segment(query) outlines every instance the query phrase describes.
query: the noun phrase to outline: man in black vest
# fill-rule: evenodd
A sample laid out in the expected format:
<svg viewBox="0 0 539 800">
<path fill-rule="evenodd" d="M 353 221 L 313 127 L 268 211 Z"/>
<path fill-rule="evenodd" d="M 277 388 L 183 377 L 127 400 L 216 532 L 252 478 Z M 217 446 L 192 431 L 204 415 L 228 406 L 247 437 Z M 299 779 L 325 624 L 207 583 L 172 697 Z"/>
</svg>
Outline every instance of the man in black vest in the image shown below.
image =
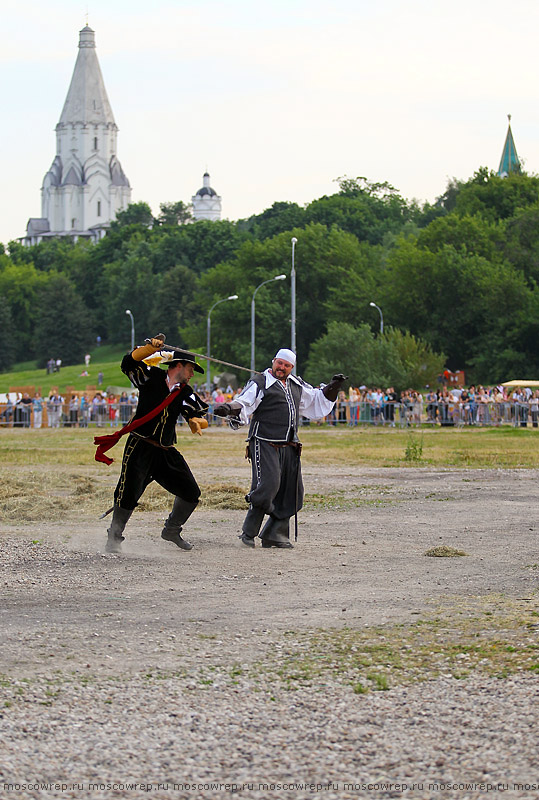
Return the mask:
<svg viewBox="0 0 539 800">
<path fill-rule="evenodd" d="M 342 375 L 335 375 L 329 384 L 320 389 L 315 389 L 301 378 L 292 374 L 296 359 L 295 353 L 287 349 L 280 349 L 272 362 L 272 367 L 261 374 L 254 375 L 241 394 L 230 403 L 221 404 L 214 413 L 219 416 L 229 416 L 243 424 L 249 422 L 248 447 L 252 470 L 252 482 L 250 491 L 246 498 L 250 505 L 240 535 L 241 543 L 254 548 L 257 535 L 262 539 L 262 547 L 293 548 L 289 538 L 289 520 L 303 505 L 303 491 L 300 460 L 301 445 L 298 439 L 298 424 L 301 417 L 316 419 L 326 416 L 332 409 L 340 387 L 346 378 Z M 260 533 L 265 514 L 270 516 Z"/>
<path fill-rule="evenodd" d="M 120 477 L 114 493 L 113 516 L 106 545 L 106 552 L 120 552 L 124 528 L 145 489 L 153 479 L 175 496 L 173 507 L 160 536 L 183 550 L 190 550 L 193 546 L 181 537 L 182 527 L 199 503 L 200 489 L 184 458 L 174 447 L 176 440 L 176 424 L 179 414 L 185 418 L 193 433 L 200 433 L 201 428 L 207 427 L 207 420 L 203 419 L 208 408 L 188 384 L 195 372 L 204 373 L 203 368 L 197 363 L 193 354 L 182 350 L 174 349 L 165 363 L 168 371 L 144 363 L 149 358 L 164 346 L 165 334 L 159 334 L 123 357 L 121 369 L 139 391 L 139 398 L 134 420 L 141 419 L 156 409 L 174 392 L 174 396 L 169 404 L 130 433 L 125 446 Z"/>
</svg>

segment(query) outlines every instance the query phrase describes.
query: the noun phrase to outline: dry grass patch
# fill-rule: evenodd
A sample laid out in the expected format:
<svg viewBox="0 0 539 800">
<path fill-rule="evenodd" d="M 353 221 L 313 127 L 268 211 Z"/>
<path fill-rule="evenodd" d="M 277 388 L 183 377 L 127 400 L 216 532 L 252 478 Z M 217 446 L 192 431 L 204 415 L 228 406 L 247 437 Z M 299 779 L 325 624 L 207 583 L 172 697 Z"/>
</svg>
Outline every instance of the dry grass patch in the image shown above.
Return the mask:
<svg viewBox="0 0 539 800">
<path fill-rule="evenodd" d="M 54 521 L 64 518 L 74 511 L 85 513 L 100 513 L 111 499 L 110 488 L 97 482 L 84 474 L 75 474 L 67 470 L 21 470 L 14 473 L 3 469 L 0 473 L 0 520 L 17 522 Z"/>
<path fill-rule="evenodd" d="M 101 474 L 97 470 L 89 475 L 68 468 L 52 470 L 32 469 L 0 470 L 0 520 L 7 522 L 29 523 L 44 520 L 51 522 L 77 515 L 99 516 L 112 505 L 114 488 L 118 474 L 110 470 Z M 203 486 L 200 508 L 213 509 L 246 510 L 245 489 L 231 484 L 220 483 Z M 171 504 L 171 495 L 155 482 L 147 486 L 136 512 L 169 512 Z"/>
<path fill-rule="evenodd" d="M 201 508 L 240 510 L 247 511 L 248 505 L 245 496 L 246 492 L 245 487 L 243 488 L 234 485 L 218 484 L 211 485 L 202 487 L 202 493 L 200 505 Z"/>
<path fill-rule="evenodd" d="M 441 545 L 432 548 L 426 551 L 423 555 L 430 557 L 458 557 L 470 555 L 465 552 L 466 551 L 459 550 L 449 546 L 445 545 Z"/>
<path fill-rule="evenodd" d="M 352 485 L 345 489 L 338 489 L 322 493 L 307 491 L 304 502 L 304 510 L 308 511 L 317 510 L 332 510 L 343 511 L 357 508 L 374 506 L 379 507 L 387 507 L 405 499 L 405 497 L 400 495 L 399 491 L 383 485 Z"/>
<path fill-rule="evenodd" d="M 245 497 L 245 489 L 234 485 L 220 484 L 201 485 L 201 499 L 198 508 L 202 509 L 247 510 L 248 506 Z M 157 484 L 153 483 L 147 487 L 136 511 L 170 511 L 171 495 Z"/>
</svg>

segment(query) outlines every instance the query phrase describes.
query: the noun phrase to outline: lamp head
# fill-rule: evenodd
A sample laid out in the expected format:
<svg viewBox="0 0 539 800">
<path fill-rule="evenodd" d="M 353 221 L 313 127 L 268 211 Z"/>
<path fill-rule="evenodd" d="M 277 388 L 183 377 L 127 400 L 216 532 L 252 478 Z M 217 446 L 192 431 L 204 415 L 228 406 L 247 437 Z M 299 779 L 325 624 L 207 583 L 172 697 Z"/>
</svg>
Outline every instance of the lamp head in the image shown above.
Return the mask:
<svg viewBox="0 0 539 800">
<path fill-rule="evenodd" d="M 297 242 L 298 241 L 296 237 L 292 237 L 291 241 L 294 246 Z"/>
<path fill-rule="evenodd" d="M 370 302 L 370 304 L 369 305 L 373 307 L 376 307 L 376 304 L 374 302 Z"/>
<path fill-rule="evenodd" d="M 238 295 L 232 295 L 227 298 L 227 300 L 236 300 L 238 299 Z"/>
<path fill-rule="evenodd" d="M 286 279 L 287 276 L 284 274 L 280 274 L 282 275 L 275 276 L 274 280 L 282 280 Z"/>
</svg>

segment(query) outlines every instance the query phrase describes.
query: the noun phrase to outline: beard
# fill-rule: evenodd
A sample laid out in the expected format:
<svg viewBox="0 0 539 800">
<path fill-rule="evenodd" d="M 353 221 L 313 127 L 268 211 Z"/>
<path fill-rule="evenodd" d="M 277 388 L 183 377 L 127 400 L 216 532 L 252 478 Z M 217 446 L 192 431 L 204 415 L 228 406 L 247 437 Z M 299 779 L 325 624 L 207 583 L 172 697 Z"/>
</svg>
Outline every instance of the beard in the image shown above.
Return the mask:
<svg viewBox="0 0 539 800">
<path fill-rule="evenodd" d="M 287 378 L 289 373 L 285 370 L 281 368 L 277 368 L 273 370 L 272 370 L 275 377 L 281 380 L 283 380 Z"/>
</svg>

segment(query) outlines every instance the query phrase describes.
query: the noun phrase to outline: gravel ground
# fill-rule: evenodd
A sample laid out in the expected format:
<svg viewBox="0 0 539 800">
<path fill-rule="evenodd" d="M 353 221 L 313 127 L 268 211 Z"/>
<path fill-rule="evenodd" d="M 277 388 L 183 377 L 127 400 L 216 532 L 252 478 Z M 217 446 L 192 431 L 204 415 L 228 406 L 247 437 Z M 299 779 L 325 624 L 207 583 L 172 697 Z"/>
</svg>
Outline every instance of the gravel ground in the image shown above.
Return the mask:
<svg viewBox="0 0 539 800">
<path fill-rule="evenodd" d="M 355 693 L 349 680 L 327 669 L 293 685 L 282 670 L 320 630 L 371 632 L 381 641 L 401 637 L 420 620 L 444 619 L 458 628 L 486 613 L 536 613 L 538 563 L 536 527 L 531 511 L 539 498 L 536 471 L 498 471 L 341 468 L 328 475 L 314 468 L 305 475 L 312 501 L 300 516 L 299 543 L 291 552 L 242 548 L 236 539 L 243 515 L 240 511 L 198 511 L 191 520 L 188 535 L 196 548 L 186 554 L 159 540 L 161 516 L 148 512 L 134 514 L 122 556 L 102 554 L 106 523 L 73 515 L 63 524 L 3 525 L 0 564 L 3 602 L 0 609 L 2 694 L 0 713 L 0 796 L 41 798 L 180 797 L 310 798 L 401 797 L 428 798 L 539 797 L 537 673 L 526 669 L 496 677 L 472 667 L 455 678 L 455 669 L 425 670 L 422 681 L 397 681 L 394 662 L 386 664 L 389 690 Z M 536 641 L 539 626 L 507 630 L 508 647 Z M 426 558 L 426 550 L 442 543 L 469 553 L 461 558 Z"/>
<path fill-rule="evenodd" d="M 177 796 L 174 786 L 184 785 L 178 796 L 197 798 L 229 795 L 224 785 L 236 785 L 239 796 L 257 798 L 295 797 L 353 798 L 360 796 L 385 797 L 486 797 L 486 784 L 508 787 L 505 797 L 534 797 L 533 791 L 513 789 L 516 784 L 537 782 L 537 687 L 530 676 L 502 681 L 469 679 L 466 683 L 444 678 L 424 684 L 355 698 L 333 686 L 282 693 L 273 699 L 242 684 L 233 689 L 217 684 L 202 691 L 194 683 L 173 679 L 151 681 L 137 675 L 120 684 L 102 679 L 96 684 L 63 683 L 59 696 L 51 701 L 42 682 L 25 691 L 25 701 L 17 713 L 7 712 L 3 721 L 4 781 L 77 783 L 76 791 L 65 790 L 64 797 L 119 797 L 110 790 L 89 790 L 89 784 L 123 784 L 129 796 L 145 796 L 143 791 L 128 792 L 128 784 L 152 784 L 151 798 Z M 394 787 L 360 791 L 361 784 L 390 784 Z M 25 792 L 34 797 L 57 797 L 53 791 Z M 455 791 L 441 789 L 454 784 L 474 787 Z M 300 788 L 303 783 L 321 787 L 318 792 Z M 223 784 L 222 790 L 211 790 L 210 785 Z M 429 784 L 439 784 L 440 790 L 429 789 Z M 260 784 L 283 786 L 273 790 Z"/>
</svg>

